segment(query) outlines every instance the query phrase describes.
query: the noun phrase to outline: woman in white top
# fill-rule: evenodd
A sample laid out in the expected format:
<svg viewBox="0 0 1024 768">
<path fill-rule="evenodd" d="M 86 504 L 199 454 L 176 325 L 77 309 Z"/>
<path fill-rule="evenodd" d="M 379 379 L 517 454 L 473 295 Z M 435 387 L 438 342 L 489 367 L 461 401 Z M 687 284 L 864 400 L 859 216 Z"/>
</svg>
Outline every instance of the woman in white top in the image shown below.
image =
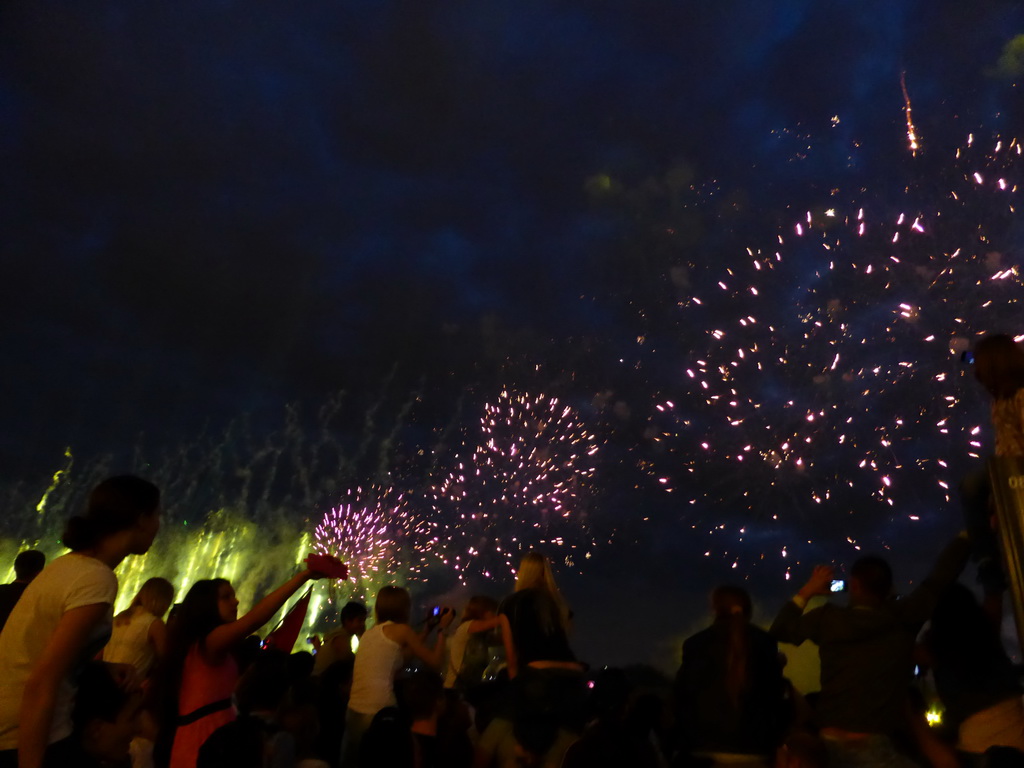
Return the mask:
<svg viewBox="0 0 1024 768">
<path fill-rule="evenodd" d="M 160 494 L 154 485 L 137 477 L 121 476 L 103 481 L 91 492 L 84 515 L 70 518 L 62 540 L 72 552 L 54 560 L 26 589 L 0 635 L 0 759 L 0 766 L 16 765 L 25 768 L 68 764 L 61 754 L 68 749 L 77 669 L 101 650 L 110 635 L 118 583 L 113 571 L 127 555 L 146 553 L 159 529 Z M 134 671 L 119 665 L 114 672 L 128 684 Z"/>
<path fill-rule="evenodd" d="M 376 622 L 362 637 L 356 655 L 341 754 L 341 768 L 350 768 L 355 765 L 359 743 L 376 714 L 382 709 L 397 705 L 393 687 L 395 676 L 408 659 L 415 656 L 436 670 L 440 670 L 445 656 L 444 630 L 449 626 L 454 614 L 449 608 L 442 612 L 436 625 L 438 632 L 433 648 L 428 648 L 423 641 L 435 625 L 430 623 L 422 635 L 413 630 L 409 623 L 411 611 L 411 597 L 406 589 L 394 586 L 385 586 L 378 592 L 374 610 Z"/>
<path fill-rule="evenodd" d="M 148 677 L 156 662 L 163 657 L 166 646 L 166 628 L 163 618 L 173 601 L 175 592 L 172 584 L 164 578 L 154 577 L 144 583 L 128 608 L 115 617 L 111 638 L 103 653 L 103 660 L 115 663 L 131 664 L 142 679 Z"/>
</svg>

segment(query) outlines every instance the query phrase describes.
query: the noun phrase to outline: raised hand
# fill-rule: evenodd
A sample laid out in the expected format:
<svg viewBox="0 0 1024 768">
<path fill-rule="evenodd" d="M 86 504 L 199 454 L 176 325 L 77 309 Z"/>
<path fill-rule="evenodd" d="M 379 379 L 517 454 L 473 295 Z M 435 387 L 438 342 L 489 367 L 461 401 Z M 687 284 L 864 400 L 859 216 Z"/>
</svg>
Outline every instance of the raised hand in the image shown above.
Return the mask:
<svg viewBox="0 0 1024 768">
<path fill-rule="evenodd" d="M 453 621 L 455 616 L 455 611 L 451 608 L 447 607 L 443 609 L 439 619 L 439 623 L 440 631 L 443 631 L 448 628 Z"/>
<path fill-rule="evenodd" d="M 799 592 L 800 596 L 806 599 L 816 596 L 829 594 L 831 591 L 831 583 L 834 577 L 835 570 L 832 566 L 826 565 L 819 565 L 814 568 L 811 576 Z"/>
<path fill-rule="evenodd" d="M 327 578 L 339 580 L 344 580 L 348 578 L 349 570 L 347 565 L 334 556 L 323 554 L 310 554 L 305 561 L 310 579 L 322 579 Z"/>
</svg>

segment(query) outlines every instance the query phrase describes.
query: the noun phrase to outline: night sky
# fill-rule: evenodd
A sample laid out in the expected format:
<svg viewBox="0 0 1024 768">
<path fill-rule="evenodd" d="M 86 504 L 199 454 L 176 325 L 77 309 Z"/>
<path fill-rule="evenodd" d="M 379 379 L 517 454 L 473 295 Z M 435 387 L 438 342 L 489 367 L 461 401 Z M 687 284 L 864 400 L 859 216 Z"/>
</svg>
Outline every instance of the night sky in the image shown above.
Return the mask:
<svg viewBox="0 0 1024 768">
<path fill-rule="evenodd" d="M 849 558 L 848 536 L 891 551 L 900 581 L 915 578 L 958 523 L 956 506 L 911 494 L 921 526 L 909 526 L 833 488 L 854 514 L 809 516 L 797 491 L 779 522 L 713 488 L 757 486 L 763 479 L 720 458 L 699 465 L 687 449 L 653 446 L 661 402 L 672 400 L 689 420 L 704 418 L 681 381 L 707 343 L 685 304 L 719 268 L 746 261 L 745 247 L 769 247 L 808 211 L 855 199 L 874 200 L 876 217 L 892 223 L 909 197 L 922 216 L 944 207 L 955 149 L 972 133 L 987 146 L 1021 126 L 1024 9 L 1010 0 L 628 2 L 419 0 L 364 2 L 108 2 L 100 5 L 12 0 L 0 4 L 0 230 L 3 390 L 0 400 L 0 482 L 44 488 L 70 446 L 78 457 L 113 455 L 113 466 L 130 468 L 138 444 L 154 456 L 250 415 L 254 434 L 279 429 L 287 404 L 297 403 L 312 434 L 318 407 L 341 390 L 347 394 L 339 441 L 356 446 L 368 434 L 383 446 L 339 483 L 380 482 L 382 472 L 427 475 L 416 451 L 452 450 L 501 386 L 556 393 L 601 437 L 602 449 L 588 503 L 595 558 L 561 575 L 578 617 L 579 646 L 594 662 L 667 661 L 680 638 L 703 620 L 704 596 L 716 582 L 764 573 L 752 589 L 762 619 L 791 591 L 777 552 L 788 544 L 795 580 L 815 561 Z M 1005 214 L 991 221 L 981 203 L 945 218 L 954 234 L 993 226 L 1001 239 L 999 268 L 1018 263 L 1022 232 Z M 720 301 L 707 290 L 699 322 L 724 327 L 737 316 L 736 301 Z M 931 393 L 912 387 L 890 392 L 873 413 L 879 422 Z M 864 359 L 902 361 L 900 333 L 868 338 Z M 962 424 L 985 424 L 981 393 L 965 385 Z M 745 527 L 726 547 L 701 534 L 712 519 Z M 767 404 L 791 380 L 738 379 Z M 952 313 L 971 311 L 976 295 L 950 288 L 940 303 Z M 907 442 L 923 476 L 932 472 L 921 432 Z M 922 149 L 910 155 L 902 74 Z M 985 317 L 1011 331 L 1015 311 Z M 848 313 L 867 324 L 869 297 Z M 962 452 L 948 456 L 953 472 L 967 468 Z M 802 270 L 811 258 L 795 250 L 789 263 Z"/>
</svg>

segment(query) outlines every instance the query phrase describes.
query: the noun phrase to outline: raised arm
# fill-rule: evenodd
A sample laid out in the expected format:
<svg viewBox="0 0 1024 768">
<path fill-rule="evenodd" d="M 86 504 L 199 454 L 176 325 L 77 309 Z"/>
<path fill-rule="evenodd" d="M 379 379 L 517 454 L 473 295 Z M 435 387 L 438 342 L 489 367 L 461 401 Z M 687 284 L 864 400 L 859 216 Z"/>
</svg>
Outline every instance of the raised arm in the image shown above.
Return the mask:
<svg viewBox="0 0 1024 768">
<path fill-rule="evenodd" d="M 962 532 L 951 541 L 941 552 L 928 576 L 905 598 L 898 602 L 903 618 L 914 623 L 923 623 L 929 619 L 942 593 L 958 579 L 967 562 L 970 552 L 970 542 L 966 533 Z"/>
<path fill-rule="evenodd" d="M 806 640 L 818 642 L 822 612 L 820 608 L 804 613 L 808 601 L 814 596 L 828 594 L 834 570 L 831 566 L 820 565 L 815 567 L 811 576 L 795 597 L 784 605 L 776 617 L 769 631 L 779 641 L 799 645 Z"/>
<path fill-rule="evenodd" d="M 407 625 L 399 625 L 401 629 L 400 639 L 403 648 L 435 670 L 440 670 L 445 660 L 445 636 L 444 631 L 451 623 L 455 614 L 449 610 L 442 614 L 438 623 L 438 633 L 433 648 L 429 648 L 417 632 Z"/>
<path fill-rule="evenodd" d="M 507 615 L 499 614 L 489 618 L 469 621 L 469 632 L 473 634 L 487 631 L 500 627 L 502 644 L 505 652 L 506 663 L 510 678 L 514 678 L 516 674 L 516 655 L 509 622 Z"/>
<path fill-rule="evenodd" d="M 472 634 L 488 631 L 496 627 L 500 626 L 501 620 L 499 616 L 496 615 L 492 617 L 484 619 L 474 619 L 469 622 L 468 632 Z"/>
<path fill-rule="evenodd" d="M 313 577 L 309 570 L 302 570 L 257 603 L 248 613 L 232 622 L 218 626 L 207 635 L 204 648 L 205 653 L 210 657 L 220 657 L 235 645 L 267 623 L 297 590 Z"/>
<path fill-rule="evenodd" d="M 20 768 L 38 768 L 42 767 L 52 724 L 58 686 L 82 659 L 86 644 L 96 628 L 104 621 L 110 609 L 109 603 L 98 603 L 71 609 L 62 615 L 45 649 L 33 667 L 27 680 L 22 698 L 19 721 L 18 758 Z"/>
</svg>

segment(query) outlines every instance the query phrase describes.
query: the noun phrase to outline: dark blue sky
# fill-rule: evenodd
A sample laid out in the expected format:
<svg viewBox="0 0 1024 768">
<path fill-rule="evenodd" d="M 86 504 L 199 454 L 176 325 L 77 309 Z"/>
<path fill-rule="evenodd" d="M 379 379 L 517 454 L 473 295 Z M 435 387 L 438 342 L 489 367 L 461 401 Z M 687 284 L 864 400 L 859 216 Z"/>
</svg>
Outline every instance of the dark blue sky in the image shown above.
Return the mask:
<svg viewBox="0 0 1024 768">
<path fill-rule="evenodd" d="M 679 167 L 709 201 L 741 200 L 742 221 L 731 226 L 770 237 L 774 226 L 833 186 L 879 188 L 907 151 L 900 74 L 904 72 L 925 147 L 952 146 L 970 131 L 1011 131 L 1023 113 L 1014 77 L 995 71 L 1005 44 L 1024 29 L 1024 13 L 1016 2 L 943 0 L 653 2 L 422 0 L 395 2 L 108 2 L 99 7 L 67 2 L 9 0 L 0 6 L 0 302 L 4 397 L 0 398 L 0 465 L 6 482 L 52 472 L 66 444 L 88 451 L 124 452 L 145 431 L 151 444 L 174 443 L 247 410 L 277 414 L 289 400 L 319 401 L 335 390 L 372 391 L 393 369 L 401 382 L 455 391 L 518 375 L 574 348 L 578 397 L 622 384 L 605 372 L 637 333 L 619 300 L 646 291 L 651 275 L 609 256 L 637 234 L 628 208 L 595 206 L 587 181 L 600 173 L 631 189 Z M 705 221 L 706 237 L 693 239 L 696 258 L 719 258 L 717 235 Z"/>
</svg>

